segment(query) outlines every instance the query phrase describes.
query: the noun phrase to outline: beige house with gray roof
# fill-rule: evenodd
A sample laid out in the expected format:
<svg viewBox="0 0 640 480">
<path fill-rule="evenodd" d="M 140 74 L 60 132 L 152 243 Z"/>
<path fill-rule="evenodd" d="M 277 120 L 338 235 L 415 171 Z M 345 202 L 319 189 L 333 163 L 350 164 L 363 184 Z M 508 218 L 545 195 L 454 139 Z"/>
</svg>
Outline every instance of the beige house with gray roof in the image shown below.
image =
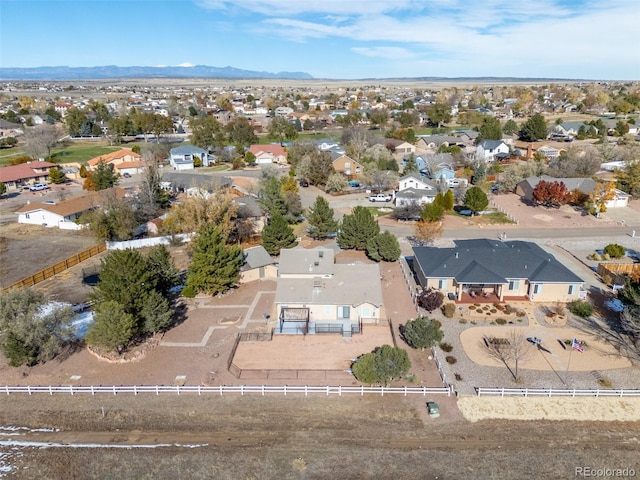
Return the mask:
<svg viewBox="0 0 640 480">
<path fill-rule="evenodd" d="M 298 334 L 339 333 L 346 337 L 362 332 L 362 325 L 366 323 L 377 324 L 384 315 L 379 265 L 358 263 L 350 264 L 334 264 L 334 250 L 323 248 L 305 249 L 303 248 L 281 249 L 275 302 L 278 322 L 276 333 Z"/>
</svg>

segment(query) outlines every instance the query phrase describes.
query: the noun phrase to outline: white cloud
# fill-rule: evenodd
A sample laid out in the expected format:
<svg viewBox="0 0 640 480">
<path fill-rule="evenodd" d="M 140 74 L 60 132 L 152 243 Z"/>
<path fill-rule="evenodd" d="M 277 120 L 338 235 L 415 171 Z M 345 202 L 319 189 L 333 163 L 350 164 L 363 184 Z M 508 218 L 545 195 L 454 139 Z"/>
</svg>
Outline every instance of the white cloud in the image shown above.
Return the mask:
<svg viewBox="0 0 640 480">
<path fill-rule="evenodd" d="M 176 65 L 179 67 L 193 67 L 196 65 L 194 64 L 189 62 L 185 62 L 180 64 Z"/>
<path fill-rule="evenodd" d="M 320 13 L 338 15 L 353 14 L 351 15 L 371 14 L 406 9 L 414 9 L 427 4 L 426 0 L 346 0 L 222 0 L 196 0 L 197 4 L 204 8 L 216 10 L 227 10 L 236 11 L 240 9 L 271 16 L 286 15 L 318 14 Z"/>
<path fill-rule="evenodd" d="M 353 47 L 351 50 L 359 54 L 369 57 L 373 57 L 391 59 L 407 59 L 415 57 L 414 53 L 404 48 L 398 47 L 390 47 L 380 46 L 378 47 Z"/>
</svg>

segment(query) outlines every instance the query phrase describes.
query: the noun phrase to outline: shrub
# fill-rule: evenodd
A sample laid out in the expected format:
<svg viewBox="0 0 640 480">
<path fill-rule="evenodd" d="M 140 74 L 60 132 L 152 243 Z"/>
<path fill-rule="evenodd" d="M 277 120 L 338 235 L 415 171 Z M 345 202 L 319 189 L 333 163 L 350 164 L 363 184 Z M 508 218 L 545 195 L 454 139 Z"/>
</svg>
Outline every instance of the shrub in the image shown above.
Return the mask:
<svg viewBox="0 0 640 480">
<path fill-rule="evenodd" d="M 439 343 L 442 339 L 444 334 L 441 329 L 441 323 L 438 321 L 424 317 L 420 317 L 414 320 L 408 320 L 401 332 L 404 339 L 411 347 L 421 349 L 431 347 Z"/>
<path fill-rule="evenodd" d="M 591 303 L 587 301 L 581 300 L 576 300 L 569 303 L 568 307 L 570 311 L 574 314 L 583 318 L 587 318 L 593 314 L 593 307 Z"/>
<path fill-rule="evenodd" d="M 597 381 L 599 385 L 605 388 L 610 388 L 613 386 L 612 381 L 606 378 L 601 378 Z"/>
<path fill-rule="evenodd" d="M 505 325 L 507 323 L 506 319 L 502 318 L 497 318 L 495 322 L 499 325 Z"/>
<path fill-rule="evenodd" d="M 468 310 L 474 311 L 476 308 L 476 306 L 472 305 L 468 307 L 470 309 Z"/>
<path fill-rule="evenodd" d="M 453 356 L 446 356 L 445 360 L 446 360 L 447 363 L 451 364 L 451 365 L 456 363 L 457 361 L 457 359 Z"/>
<path fill-rule="evenodd" d="M 191 286 L 188 285 L 183 288 L 181 293 L 182 295 L 183 296 L 187 298 L 194 298 L 196 294 L 194 288 Z"/>
<path fill-rule="evenodd" d="M 459 322 L 461 324 L 466 324 L 467 322 L 467 320 L 465 319 L 460 319 Z"/>
<path fill-rule="evenodd" d="M 493 308 L 491 310 L 490 308 L 490 313 L 493 314 L 497 313 L 497 309 Z"/>
<path fill-rule="evenodd" d="M 462 381 L 462 376 L 458 373 L 454 373 L 454 376 L 457 381 Z"/>
<path fill-rule="evenodd" d="M 521 318 L 525 316 L 527 314 L 523 311 L 518 311 L 516 314 L 516 316 Z"/>
<path fill-rule="evenodd" d="M 448 304 L 443 305 L 442 309 L 443 315 L 447 318 L 451 318 L 455 315 L 456 308 L 455 304 L 451 303 L 446 303 Z"/>
<path fill-rule="evenodd" d="M 603 250 L 606 255 L 608 255 L 612 258 L 620 258 L 625 256 L 625 248 L 622 246 L 618 244 L 607 244 L 609 245 L 605 246 Z"/>
<path fill-rule="evenodd" d="M 443 351 L 448 353 L 452 351 L 453 350 L 453 346 L 448 343 L 444 342 L 439 344 L 440 347 Z"/>
<path fill-rule="evenodd" d="M 514 313 L 514 308 L 510 305 L 508 304 L 504 306 L 504 313 L 508 315 Z"/>
</svg>

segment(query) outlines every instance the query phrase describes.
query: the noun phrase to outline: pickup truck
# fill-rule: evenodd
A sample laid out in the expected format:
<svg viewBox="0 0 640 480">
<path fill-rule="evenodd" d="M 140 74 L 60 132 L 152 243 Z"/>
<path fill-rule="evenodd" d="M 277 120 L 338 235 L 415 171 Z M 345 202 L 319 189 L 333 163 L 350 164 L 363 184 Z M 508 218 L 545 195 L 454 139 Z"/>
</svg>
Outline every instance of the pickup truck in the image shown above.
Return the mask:
<svg viewBox="0 0 640 480">
<path fill-rule="evenodd" d="M 389 202 L 392 200 L 392 196 L 387 194 L 379 193 L 380 194 L 373 195 L 369 197 L 369 201 L 372 202 Z"/>
</svg>

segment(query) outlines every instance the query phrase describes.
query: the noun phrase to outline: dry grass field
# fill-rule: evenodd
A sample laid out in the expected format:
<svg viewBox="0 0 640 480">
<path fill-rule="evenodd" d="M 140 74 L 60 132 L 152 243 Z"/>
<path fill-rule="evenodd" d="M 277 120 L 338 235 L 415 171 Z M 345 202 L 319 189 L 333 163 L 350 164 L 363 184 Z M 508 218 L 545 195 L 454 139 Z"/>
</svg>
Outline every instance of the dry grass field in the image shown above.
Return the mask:
<svg viewBox="0 0 640 480">
<path fill-rule="evenodd" d="M 435 420 L 425 414 L 424 397 L 323 397 L 155 396 L 29 396 L 13 395 L 4 397 L 0 405 L 0 425 L 60 429 L 56 432 L 19 433 L 7 439 L 85 445 L 74 448 L 39 448 L 35 446 L 10 449 L 0 445 L 0 452 L 9 451 L 3 462 L 13 464 L 10 478 L 120 479 L 276 479 L 400 479 L 423 478 L 453 479 L 542 478 L 574 478 L 574 468 L 579 466 L 640 469 L 637 451 L 638 422 L 588 422 L 550 421 L 522 422 L 502 420 L 467 422 L 456 411 L 454 398 L 439 397 L 442 416 Z M 142 448 L 158 444 L 169 444 L 156 448 Z M 101 444 L 109 444 L 111 448 L 96 448 Z"/>
</svg>

